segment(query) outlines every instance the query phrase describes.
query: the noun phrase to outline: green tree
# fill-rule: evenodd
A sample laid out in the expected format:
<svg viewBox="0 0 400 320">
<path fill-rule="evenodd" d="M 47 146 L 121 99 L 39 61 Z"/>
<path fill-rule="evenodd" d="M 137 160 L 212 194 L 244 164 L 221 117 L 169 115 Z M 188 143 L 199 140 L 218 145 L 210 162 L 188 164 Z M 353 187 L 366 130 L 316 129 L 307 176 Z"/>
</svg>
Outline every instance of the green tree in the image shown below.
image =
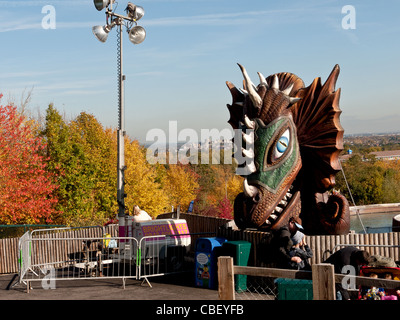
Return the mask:
<svg viewBox="0 0 400 320">
<path fill-rule="evenodd" d="M 49 170 L 59 175 L 57 195 L 58 201 L 58 208 L 62 213 L 59 218 L 59 223 L 71 225 L 84 225 L 101 223 L 106 218 L 111 216 L 113 211 L 116 212 L 116 201 L 112 191 L 116 178 L 116 169 L 112 168 L 111 162 L 115 164 L 116 152 L 109 134 L 104 130 L 94 116 L 82 113 L 73 121 L 67 124 L 54 106 L 50 105 L 46 111 L 46 118 L 45 127 L 42 133 L 47 142 L 47 154 L 49 158 Z"/>
<path fill-rule="evenodd" d="M 382 203 L 383 197 L 383 189 L 384 175 L 383 177 L 384 170 L 371 161 L 362 161 L 361 156 L 355 155 L 346 162 L 342 163 L 342 166 L 351 192 L 356 205 L 365 205 L 369 204 Z M 342 175 L 343 174 L 339 173 L 336 177 L 336 188 L 341 190 L 342 193 L 350 200 L 350 195 Z"/>
<path fill-rule="evenodd" d="M 117 210 L 116 197 L 116 181 L 117 177 L 116 164 L 117 155 L 115 142 L 113 138 L 113 132 L 110 130 L 105 130 L 103 127 L 93 115 L 82 112 L 71 124 L 75 145 L 80 147 L 81 151 L 79 157 L 83 187 L 85 191 L 84 202 L 84 216 L 90 221 L 103 221 L 105 218 L 113 216 Z"/>
</svg>

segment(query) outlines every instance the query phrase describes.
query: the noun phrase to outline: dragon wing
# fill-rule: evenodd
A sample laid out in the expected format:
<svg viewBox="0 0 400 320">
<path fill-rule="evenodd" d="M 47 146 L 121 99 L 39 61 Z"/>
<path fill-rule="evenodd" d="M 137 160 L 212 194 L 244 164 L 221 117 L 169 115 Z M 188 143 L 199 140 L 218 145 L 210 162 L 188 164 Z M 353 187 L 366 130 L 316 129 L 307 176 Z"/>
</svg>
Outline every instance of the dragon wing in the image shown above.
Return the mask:
<svg viewBox="0 0 400 320">
<path fill-rule="evenodd" d="M 297 130 L 297 134 L 300 147 L 303 166 L 303 172 L 308 181 L 315 181 L 315 187 L 318 192 L 325 192 L 334 186 L 336 173 L 340 170 L 339 154 L 343 149 L 343 135 L 344 131 L 340 123 L 340 118 L 341 111 L 339 107 L 340 89 L 335 91 L 335 85 L 339 74 L 340 68 L 336 64 L 325 83 L 321 86 L 321 78 L 314 79 L 310 86 L 301 89 L 296 92 L 296 97 L 302 99 L 290 107 Z"/>
</svg>

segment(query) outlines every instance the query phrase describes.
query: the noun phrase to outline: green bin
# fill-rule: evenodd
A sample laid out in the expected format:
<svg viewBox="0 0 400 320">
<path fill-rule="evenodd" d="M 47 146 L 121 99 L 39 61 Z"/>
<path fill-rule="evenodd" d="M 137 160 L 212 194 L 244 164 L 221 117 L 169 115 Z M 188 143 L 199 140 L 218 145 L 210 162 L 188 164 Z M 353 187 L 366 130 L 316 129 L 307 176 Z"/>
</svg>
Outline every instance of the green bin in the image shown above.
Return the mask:
<svg viewBox="0 0 400 320">
<path fill-rule="evenodd" d="M 278 295 L 277 300 L 313 300 L 313 295 L 312 280 L 294 279 L 279 278 L 274 281 L 277 286 L 278 290 Z"/>
<path fill-rule="evenodd" d="M 241 266 L 247 266 L 250 254 L 251 243 L 247 241 L 240 240 L 238 241 L 227 241 L 222 244 L 222 250 L 223 254 L 229 256 L 233 257 L 234 265 Z M 235 275 L 235 290 L 238 292 L 242 292 L 247 290 L 247 275 Z"/>
</svg>

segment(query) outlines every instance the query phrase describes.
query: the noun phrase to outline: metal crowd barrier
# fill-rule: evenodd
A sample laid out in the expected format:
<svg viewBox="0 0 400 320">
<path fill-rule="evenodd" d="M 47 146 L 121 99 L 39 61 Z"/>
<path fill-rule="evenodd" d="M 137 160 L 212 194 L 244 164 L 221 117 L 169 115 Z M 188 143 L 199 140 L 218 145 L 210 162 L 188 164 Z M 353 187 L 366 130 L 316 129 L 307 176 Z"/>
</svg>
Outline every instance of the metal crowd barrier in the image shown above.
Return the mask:
<svg viewBox="0 0 400 320">
<path fill-rule="evenodd" d="M 30 282 L 40 281 L 44 289 L 55 288 L 57 280 L 74 280 L 116 278 L 122 279 L 124 288 L 126 279 L 134 279 L 146 281 L 151 287 L 148 277 L 164 275 L 183 271 L 187 254 L 190 246 L 180 244 L 187 244 L 187 236 L 190 244 L 190 235 L 161 235 L 144 237 L 139 240 L 132 237 L 113 237 L 109 235 L 100 237 L 71 237 L 67 234 L 60 232 L 39 235 L 28 231 L 19 240 L 19 283 L 24 283 L 29 293 Z"/>
</svg>

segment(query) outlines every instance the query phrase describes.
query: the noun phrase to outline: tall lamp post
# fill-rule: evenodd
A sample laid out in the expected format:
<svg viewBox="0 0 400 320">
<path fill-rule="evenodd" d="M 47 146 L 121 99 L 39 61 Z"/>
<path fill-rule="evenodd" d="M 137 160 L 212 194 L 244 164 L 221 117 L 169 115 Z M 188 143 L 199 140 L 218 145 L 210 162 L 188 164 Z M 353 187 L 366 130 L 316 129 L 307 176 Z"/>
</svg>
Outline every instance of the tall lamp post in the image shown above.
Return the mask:
<svg viewBox="0 0 400 320">
<path fill-rule="evenodd" d="M 125 10 L 128 16 L 121 15 L 114 12 L 113 7 L 115 0 L 94 0 L 94 4 L 97 10 L 100 11 L 106 8 L 106 25 L 102 26 L 94 26 L 92 30 L 96 38 L 100 41 L 104 43 L 107 39 L 109 33 L 114 27 L 118 26 L 117 38 L 118 44 L 117 51 L 118 83 L 118 126 L 117 135 L 118 151 L 117 170 L 118 174 L 117 181 L 117 190 L 118 216 L 122 225 L 124 225 L 125 207 L 125 199 L 126 195 L 124 191 L 124 186 L 125 182 L 124 175 L 126 168 L 125 164 L 124 147 L 125 126 L 124 121 L 124 85 L 125 77 L 122 70 L 122 32 L 124 25 L 129 35 L 129 40 L 134 44 L 140 44 L 145 39 L 146 33 L 144 28 L 137 25 L 137 21 L 143 17 L 144 13 L 144 9 L 129 2 Z"/>
</svg>

